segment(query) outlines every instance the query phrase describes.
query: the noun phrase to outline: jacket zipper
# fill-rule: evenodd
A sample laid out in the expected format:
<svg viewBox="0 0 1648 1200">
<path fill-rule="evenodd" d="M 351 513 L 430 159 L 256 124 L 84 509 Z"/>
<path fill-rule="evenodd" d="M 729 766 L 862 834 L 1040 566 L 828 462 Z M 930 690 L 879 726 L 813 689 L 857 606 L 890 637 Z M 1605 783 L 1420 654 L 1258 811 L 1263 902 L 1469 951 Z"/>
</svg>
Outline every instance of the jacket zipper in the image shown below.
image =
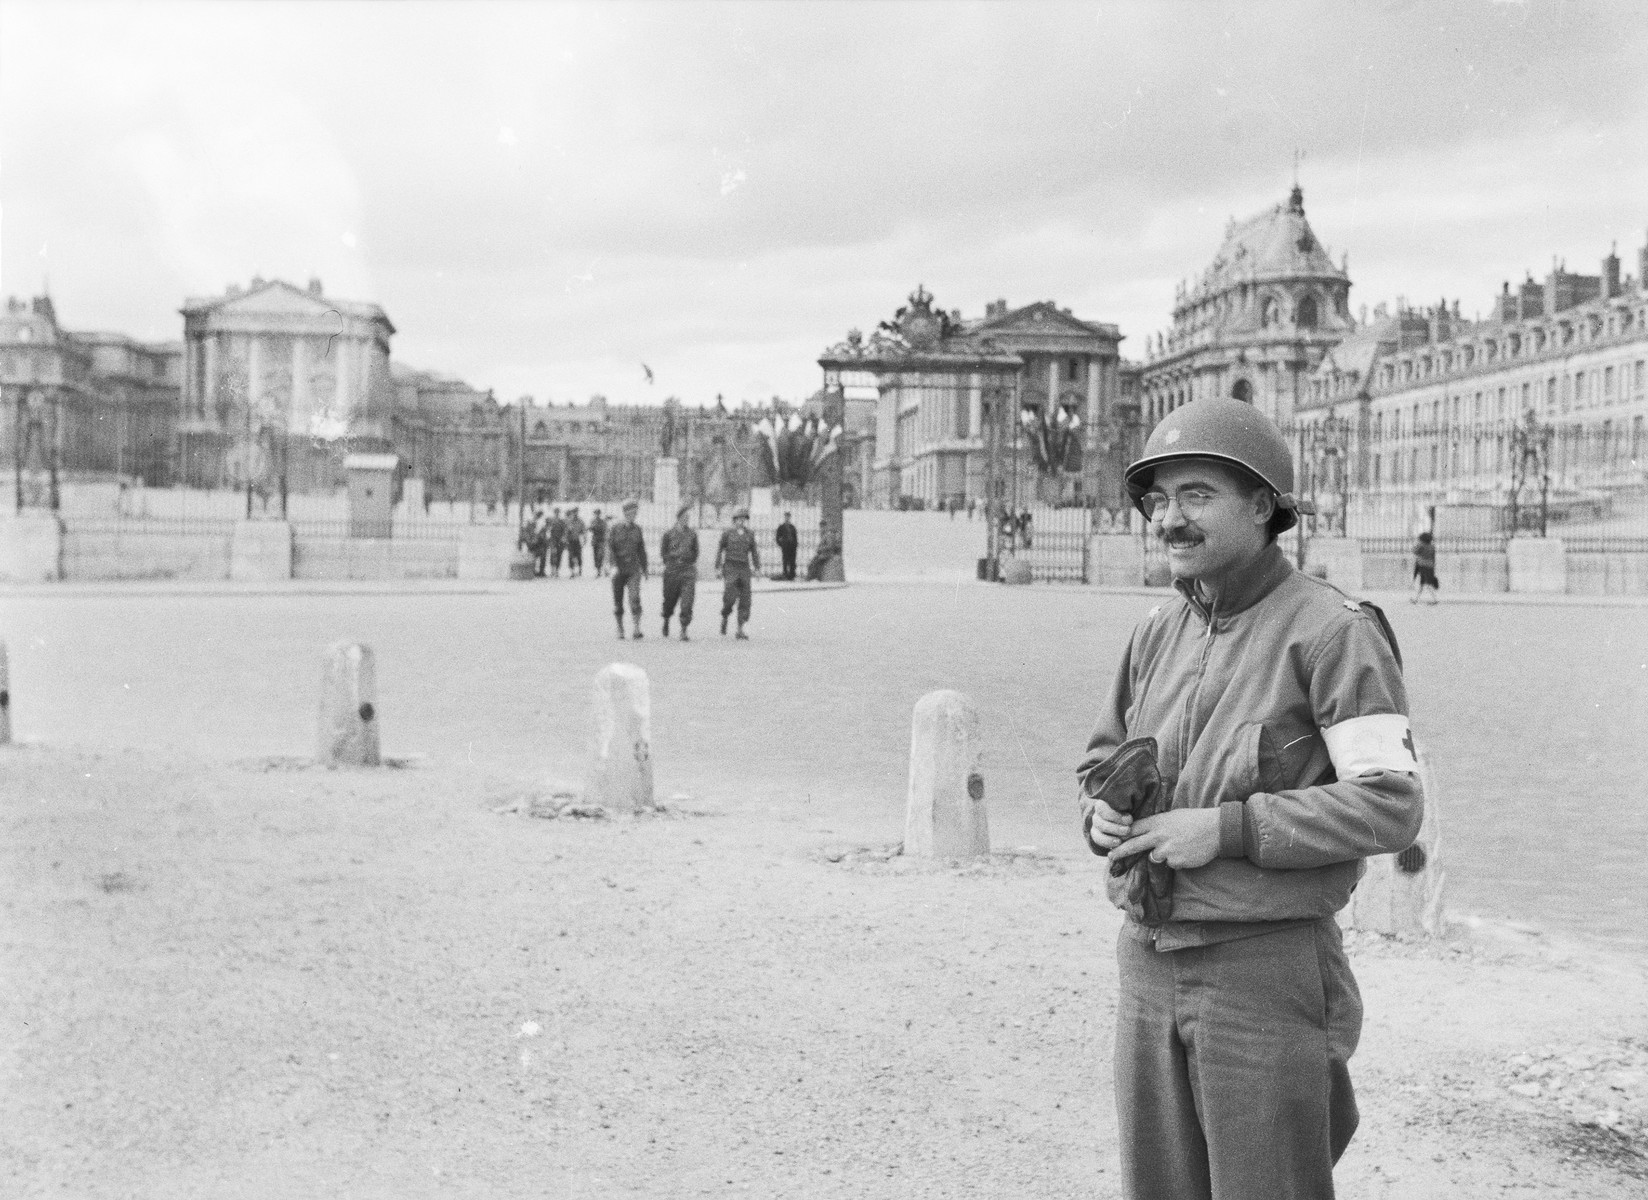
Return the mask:
<svg viewBox="0 0 1648 1200">
<path fill-rule="evenodd" d="M 1202 641 L 1196 677 L 1181 720 L 1180 746 L 1181 754 L 1181 770 L 1191 751 L 1190 733 L 1194 715 L 1199 697 L 1200 687 L 1204 679 L 1215 634 L 1217 600 L 1205 610 L 1203 615 L 1207 623 L 1207 632 Z"/>
</svg>

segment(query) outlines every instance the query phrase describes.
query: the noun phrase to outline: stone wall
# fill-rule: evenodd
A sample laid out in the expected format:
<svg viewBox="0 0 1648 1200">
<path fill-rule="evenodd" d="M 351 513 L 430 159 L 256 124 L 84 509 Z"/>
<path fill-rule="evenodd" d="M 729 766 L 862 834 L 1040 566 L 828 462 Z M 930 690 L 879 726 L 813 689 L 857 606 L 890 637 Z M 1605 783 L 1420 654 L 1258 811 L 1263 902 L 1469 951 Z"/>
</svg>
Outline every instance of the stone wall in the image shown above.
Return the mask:
<svg viewBox="0 0 1648 1200">
<path fill-rule="evenodd" d="M 294 541 L 292 556 L 292 578 L 306 580 L 393 580 L 458 578 L 460 544 L 450 539 L 332 538 L 298 538 Z"/>
<path fill-rule="evenodd" d="M 229 580 L 231 573 L 232 534 L 227 530 L 220 533 L 175 528 L 167 530 L 143 530 L 117 524 L 66 521 L 63 542 L 63 578 L 72 581 L 116 580 Z"/>
</svg>

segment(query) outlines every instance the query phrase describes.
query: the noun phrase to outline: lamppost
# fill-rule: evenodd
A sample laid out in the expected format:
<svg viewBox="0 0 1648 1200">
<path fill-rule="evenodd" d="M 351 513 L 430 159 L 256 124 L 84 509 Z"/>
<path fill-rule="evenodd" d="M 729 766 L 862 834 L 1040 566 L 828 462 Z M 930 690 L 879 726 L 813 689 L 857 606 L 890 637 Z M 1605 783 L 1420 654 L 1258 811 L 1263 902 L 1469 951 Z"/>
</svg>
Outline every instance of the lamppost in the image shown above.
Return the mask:
<svg viewBox="0 0 1648 1200">
<path fill-rule="evenodd" d="M 1541 538 L 1547 536 L 1548 522 L 1549 469 L 1550 447 L 1555 434 L 1554 425 L 1537 421 L 1533 408 L 1528 408 L 1521 423 L 1512 428 L 1510 435 L 1512 458 L 1512 483 L 1509 500 L 1510 533 L 1513 537 L 1521 528 L 1521 494 L 1531 472 L 1540 480 L 1540 505 L 1539 530 Z"/>
</svg>

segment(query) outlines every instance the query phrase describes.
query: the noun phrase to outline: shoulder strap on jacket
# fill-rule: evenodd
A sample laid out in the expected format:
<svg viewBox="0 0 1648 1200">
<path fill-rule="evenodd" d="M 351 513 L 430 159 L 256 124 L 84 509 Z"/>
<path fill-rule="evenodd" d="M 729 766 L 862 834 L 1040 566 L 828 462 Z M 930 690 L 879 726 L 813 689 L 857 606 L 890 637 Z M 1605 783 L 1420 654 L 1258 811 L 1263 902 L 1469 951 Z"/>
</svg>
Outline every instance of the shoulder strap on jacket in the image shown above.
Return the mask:
<svg viewBox="0 0 1648 1200">
<path fill-rule="evenodd" d="M 1363 599 L 1360 603 L 1361 608 L 1372 616 L 1380 628 L 1390 647 L 1399 669 L 1403 668 L 1403 659 L 1395 633 L 1386 615 L 1378 605 Z"/>
</svg>

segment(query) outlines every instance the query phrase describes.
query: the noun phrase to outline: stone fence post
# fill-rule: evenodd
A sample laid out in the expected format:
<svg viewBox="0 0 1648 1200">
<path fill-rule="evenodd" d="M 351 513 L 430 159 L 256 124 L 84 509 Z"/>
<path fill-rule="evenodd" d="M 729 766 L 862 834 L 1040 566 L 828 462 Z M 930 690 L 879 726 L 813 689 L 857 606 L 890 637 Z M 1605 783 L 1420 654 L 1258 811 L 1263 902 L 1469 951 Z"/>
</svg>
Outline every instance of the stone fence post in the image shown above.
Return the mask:
<svg viewBox="0 0 1648 1200">
<path fill-rule="evenodd" d="M 593 742 L 583 802 L 618 812 L 631 813 L 654 806 L 652 759 L 650 755 L 650 687 L 645 670 L 631 663 L 613 663 L 602 669 L 595 677 L 592 696 Z"/>
<path fill-rule="evenodd" d="M 9 662 L 6 642 L 0 638 L 0 745 L 9 745 L 12 739 L 11 733 L 9 677 Z"/>
<path fill-rule="evenodd" d="M 904 844 L 905 855 L 932 858 L 965 858 L 989 855 L 989 839 L 981 766 L 982 744 L 978 714 L 970 698 L 954 690 L 938 690 L 925 695 L 914 705 Z"/>
<path fill-rule="evenodd" d="M 1399 853 L 1374 856 L 1366 860 L 1366 870 L 1341 918 L 1342 924 L 1360 931 L 1440 937 L 1445 932 L 1444 892 L 1445 874 L 1442 861 L 1439 811 L 1441 803 L 1436 777 L 1423 750 L 1418 754 L 1420 780 L 1424 793 L 1424 814 L 1419 836 L 1413 846 Z"/>
<path fill-rule="evenodd" d="M 326 766 L 346 765 L 375 766 L 380 764 L 379 724 L 375 701 L 375 668 L 373 652 L 368 645 L 339 640 L 325 651 L 320 705 L 317 761 Z"/>
</svg>

